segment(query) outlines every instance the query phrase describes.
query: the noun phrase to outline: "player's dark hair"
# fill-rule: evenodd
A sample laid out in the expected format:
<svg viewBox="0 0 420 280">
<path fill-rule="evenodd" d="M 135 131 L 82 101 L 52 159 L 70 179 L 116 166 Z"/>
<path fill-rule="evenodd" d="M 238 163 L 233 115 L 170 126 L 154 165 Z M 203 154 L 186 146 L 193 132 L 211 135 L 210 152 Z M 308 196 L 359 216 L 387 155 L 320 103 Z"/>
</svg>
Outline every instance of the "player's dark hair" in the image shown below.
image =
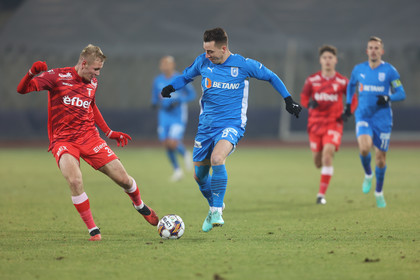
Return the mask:
<svg viewBox="0 0 420 280">
<path fill-rule="evenodd" d="M 331 45 L 323 45 L 323 46 L 319 48 L 319 56 L 320 56 L 325 52 L 329 52 L 336 56 L 337 56 L 337 48 Z"/>
<path fill-rule="evenodd" d="M 382 39 L 376 36 L 371 36 L 368 41 L 368 42 L 373 41 L 379 42 L 382 46 L 383 48 L 384 46 Z"/>
<path fill-rule="evenodd" d="M 227 34 L 222 28 L 218 27 L 216 28 L 210 29 L 205 31 L 204 33 L 203 40 L 204 42 L 208 42 L 215 41 L 215 44 L 228 44 L 228 36 Z"/>
</svg>

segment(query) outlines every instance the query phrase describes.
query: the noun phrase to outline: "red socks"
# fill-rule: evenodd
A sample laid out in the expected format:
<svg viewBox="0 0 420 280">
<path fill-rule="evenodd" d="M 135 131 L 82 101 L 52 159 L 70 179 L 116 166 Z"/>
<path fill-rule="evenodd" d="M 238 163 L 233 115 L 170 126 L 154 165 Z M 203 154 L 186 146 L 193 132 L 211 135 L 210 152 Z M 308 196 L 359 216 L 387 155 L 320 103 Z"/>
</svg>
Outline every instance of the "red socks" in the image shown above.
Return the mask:
<svg viewBox="0 0 420 280">
<path fill-rule="evenodd" d="M 323 166 L 321 170 L 321 177 L 319 191 L 318 195 L 320 195 L 324 196 L 326 192 L 329 185 L 330 180 L 333 174 L 333 167 L 331 166 Z"/>
<path fill-rule="evenodd" d="M 78 196 L 72 196 L 72 200 L 75 207 L 79 213 L 82 219 L 85 223 L 88 229 L 91 229 L 96 227 L 96 226 L 91 213 L 89 200 L 85 192 Z"/>
<path fill-rule="evenodd" d="M 140 192 L 134 179 L 133 178 L 133 183 L 131 189 L 127 190 L 125 190 L 126 192 L 129 196 L 135 206 L 140 206 L 142 203 Z"/>
</svg>

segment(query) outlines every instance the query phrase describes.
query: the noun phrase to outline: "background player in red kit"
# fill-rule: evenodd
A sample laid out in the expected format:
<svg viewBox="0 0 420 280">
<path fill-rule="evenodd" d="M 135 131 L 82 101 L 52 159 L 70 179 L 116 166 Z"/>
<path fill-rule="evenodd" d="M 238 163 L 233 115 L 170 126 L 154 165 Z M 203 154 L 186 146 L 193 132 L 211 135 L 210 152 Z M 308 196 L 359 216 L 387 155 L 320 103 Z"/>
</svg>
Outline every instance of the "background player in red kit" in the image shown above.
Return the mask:
<svg viewBox="0 0 420 280">
<path fill-rule="evenodd" d="M 77 65 L 73 67 L 68 67 L 49 70 L 36 77 L 34 76 L 48 69 L 46 63 L 39 61 L 35 62 L 31 68 L 18 85 L 17 91 L 22 94 L 34 91 L 48 90 L 48 134 L 50 143 L 49 150 L 53 153 L 59 168 L 69 185 L 73 203 L 87 227 L 91 236 L 89 240 L 94 241 L 101 240 L 101 234 L 93 219 L 88 198 L 84 190 L 79 158 L 81 157 L 94 168 L 104 173 L 124 189 L 131 199 L 136 210 L 152 225 L 157 225 L 158 218 L 155 212 L 143 203 L 136 182 L 127 172 L 117 157 L 100 136 L 95 124 L 111 139 L 115 139 L 119 145 L 124 146 L 132 138 L 125 133 L 113 131 L 107 125 L 95 103 L 95 95 L 97 88 L 97 80 L 106 58 L 99 47 L 89 44 L 81 53 Z"/>
<path fill-rule="evenodd" d="M 316 202 L 319 204 L 326 204 L 325 194 L 329 185 L 330 180 L 333 174 L 333 157 L 335 152 L 338 151 L 341 141 L 343 130 L 343 121 L 341 117 L 343 110 L 343 101 L 342 97 L 346 95 L 346 91 L 348 79 L 340 74 L 335 69 L 337 62 L 337 50 L 334 46 L 327 45 L 320 47 L 319 52 L 321 70 L 311 75 L 306 80 L 301 95 L 301 105 L 309 109 L 309 113 L 307 130 L 314 161 L 316 167 L 321 169 L 321 177 L 319 189 Z M 353 98 L 352 108 L 354 112 L 356 106 L 356 102 Z"/>
</svg>

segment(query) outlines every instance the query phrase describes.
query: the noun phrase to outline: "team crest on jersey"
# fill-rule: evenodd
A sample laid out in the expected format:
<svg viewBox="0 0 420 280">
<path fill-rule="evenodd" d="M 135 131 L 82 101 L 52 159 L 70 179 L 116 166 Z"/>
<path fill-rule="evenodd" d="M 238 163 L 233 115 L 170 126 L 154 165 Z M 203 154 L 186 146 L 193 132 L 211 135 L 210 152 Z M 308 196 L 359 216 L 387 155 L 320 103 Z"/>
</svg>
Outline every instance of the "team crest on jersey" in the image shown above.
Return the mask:
<svg viewBox="0 0 420 280">
<path fill-rule="evenodd" d="M 238 67 L 231 67 L 231 76 L 233 77 L 237 77 L 239 73 L 239 71 Z"/>
<path fill-rule="evenodd" d="M 338 90 L 339 85 L 337 84 L 332 84 L 333 88 L 335 92 Z"/>
<path fill-rule="evenodd" d="M 384 72 L 379 72 L 378 75 L 379 82 L 380 81 L 382 82 L 385 81 L 385 73 Z"/>
</svg>

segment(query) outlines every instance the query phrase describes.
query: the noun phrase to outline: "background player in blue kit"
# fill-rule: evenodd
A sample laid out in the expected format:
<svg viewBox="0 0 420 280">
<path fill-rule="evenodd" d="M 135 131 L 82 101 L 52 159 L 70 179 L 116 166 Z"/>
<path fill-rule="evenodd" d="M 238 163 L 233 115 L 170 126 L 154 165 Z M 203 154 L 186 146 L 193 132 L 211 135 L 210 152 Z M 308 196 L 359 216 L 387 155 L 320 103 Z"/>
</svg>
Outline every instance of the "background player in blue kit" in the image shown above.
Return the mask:
<svg viewBox="0 0 420 280">
<path fill-rule="evenodd" d="M 190 153 L 184 146 L 183 139 L 188 117 L 188 112 L 187 103 L 195 99 L 196 94 L 192 85 L 188 85 L 182 89 L 173 93 L 171 99 L 162 99 L 160 93 L 163 87 L 172 82 L 174 78 L 180 75 L 175 69 L 175 59 L 171 56 L 163 56 L 160 61 L 159 68 L 162 73 L 155 78 L 152 87 L 152 107 L 159 107 L 158 120 L 158 135 L 159 139 L 163 144 L 167 152 L 167 155 L 174 171 L 171 180 L 176 181 L 180 180 L 183 176 L 183 172 L 179 165 L 177 158 L 177 153 L 183 156 L 186 170 L 192 170 L 192 158 Z"/>
<path fill-rule="evenodd" d="M 244 134 L 247 120 L 246 114 L 248 103 L 249 78 L 252 77 L 269 82 L 282 96 L 286 103 L 286 111 L 298 117 L 302 107 L 293 100 L 283 83 L 276 74 L 257 61 L 245 58 L 237 54 L 232 54 L 228 47 L 228 36 L 221 27 L 205 31 L 203 47 L 205 52 L 196 58 L 192 65 L 185 69 L 182 75 L 178 77 L 162 90 L 162 97 L 171 97 L 171 93 L 183 87 L 193 80 L 198 75 L 202 76 L 201 86 L 204 91 L 200 101 L 201 109 L 197 134 L 195 140 L 193 155 L 195 170 L 194 177 L 198 184 L 203 195 L 207 199 L 210 209 L 202 227 L 204 232 L 208 232 L 215 226 L 221 226 L 225 223 L 222 217 L 223 204 L 228 178 L 225 163 L 228 155 L 233 152 L 237 144 Z M 210 166 L 213 174 L 209 175 Z"/>
<path fill-rule="evenodd" d="M 395 68 L 390 64 L 381 60 L 381 58 L 384 53 L 384 48 L 382 40 L 377 37 L 370 37 L 367 46 L 368 61 L 355 66 L 352 72 L 351 78 L 348 85 L 346 107 L 343 116 L 346 120 L 351 114 L 350 104 L 357 85 L 358 85 L 359 97 L 358 107 L 355 112 L 356 132 L 359 148 L 361 161 L 365 172 L 365 176 L 362 188 L 364 193 L 370 192 L 373 175 L 371 168 L 371 157 L 370 150 L 375 145 L 375 158 L 376 166 L 375 170 L 376 182 L 376 188 L 375 195 L 378 208 L 386 207 L 386 203 L 383 194 L 383 186 L 386 168 L 386 153 L 388 149 L 392 126 L 392 117 L 391 102 L 405 100 L 405 92 L 401 82 L 399 74 Z"/>
</svg>

